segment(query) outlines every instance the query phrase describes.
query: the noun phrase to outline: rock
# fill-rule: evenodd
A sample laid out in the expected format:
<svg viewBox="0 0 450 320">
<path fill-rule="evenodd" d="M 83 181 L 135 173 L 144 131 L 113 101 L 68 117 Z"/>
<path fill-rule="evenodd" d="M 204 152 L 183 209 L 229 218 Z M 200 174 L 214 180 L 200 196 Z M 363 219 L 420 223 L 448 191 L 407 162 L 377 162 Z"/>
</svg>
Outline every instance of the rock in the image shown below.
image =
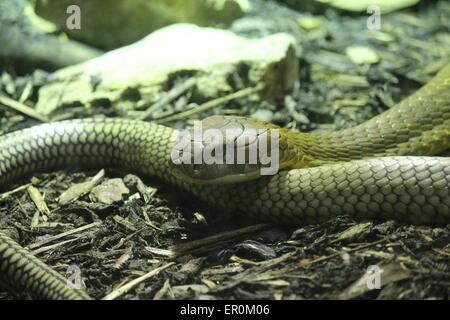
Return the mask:
<svg viewBox="0 0 450 320">
<path fill-rule="evenodd" d="M 376 52 L 371 49 L 367 47 L 359 46 L 354 46 L 350 47 L 346 47 L 346 54 L 349 59 L 354 63 L 357 64 L 374 64 L 379 62 L 379 57 Z"/>
<path fill-rule="evenodd" d="M 24 0 L 9 0 L 0 2 L 0 59 L 4 58 L 21 63 L 26 62 L 36 66 L 55 69 L 82 62 L 98 56 L 103 52 L 72 40 L 64 39 L 54 34 L 55 29 L 53 25 L 36 15 L 28 1 Z"/>
<path fill-rule="evenodd" d="M 309 31 L 320 28 L 325 22 L 325 21 L 322 17 L 308 16 L 301 16 L 297 21 L 300 27 L 306 30 L 307 31 Z"/>
<path fill-rule="evenodd" d="M 380 13 L 387 13 L 391 12 L 408 7 L 412 6 L 418 3 L 421 0 L 314 0 L 317 2 L 325 4 L 339 9 L 344 10 L 355 12 L 367 12 L 368 7 L 380 7 Z"/>
<path fill-rule="evenodd" d="M 274 115 L 272 111 L 271 110 L 263 109 L 259 109 L 251 115 L 251 118 L 254 118 L 264 122 L 272 122 L 273 117 Z"/>
<path fill-rule="evenodd" d="M 197 72 L 196 84 L 198 92 L 205 97 L 215 98 L 220 94 L 227 93 L 232 91 L 227 79 L 232 72 L 244 65 L 248 68 L 248 82 L 253 85 L 265 83 L 264 93 L 268 95 L 276 95 L 290 90 L 297 79 L 298 61 L 295 51 L 296 43 L 292 36 L 281 33 L 257 39 L 248 39 L 220 29 L 204 28 L 188 24 L 178 24 L 158 30 L 137 43 L 109 52 L 104 55 L 81 64 L 61 69 L 52 74 L 53 81 L 40 89 L 36 109 L 42 114 L 47 115 L 59 107 L 65 105 L 88 105 L 93 102 L 108 100 L 113 107 L 121 108 L 130 105 L 120 100 L 122 93 L 132 89 L 142 92 L 142 96 L 163 86 L 170 76 L 184 71 Z M 96 79 L 94 86 L 92 79 Z"/>
<path fill-rule="evenodd" d="M 71 37 L 104 49 L 112 49 L 132 43 L 144 37 L 154 30 L 175 23 L 192 23 L 204 26 L 227 25 L 251 9 L 250 2 L 246 0 L 197 0 L 193 1 L 179 0 L 151 0 L 105 0 L 101 1 L 81 0 L 37 0 L 36 5 L 37 13 L 54 23 Z M 81 18 L 81 29 L 72 29 L 66 28 L 66 21 L 70 15 L 66 13 L 67 8 L 74 4 L 80 6 Z"/>
<path fill-rule="evenodd" d="M 123 194 L 129 194 L 129 189 L 125 185 L 122 179 L 118 178 L 114 178 L 116 179 L 111 179 L 107 180 L 101 184 L 93 188 L 90 194 L 91 199 L 96 202 L 100 202 L 106 204 L 111 204 L 115 202 L 122 201 L 123 199 Z"/>
</svg>

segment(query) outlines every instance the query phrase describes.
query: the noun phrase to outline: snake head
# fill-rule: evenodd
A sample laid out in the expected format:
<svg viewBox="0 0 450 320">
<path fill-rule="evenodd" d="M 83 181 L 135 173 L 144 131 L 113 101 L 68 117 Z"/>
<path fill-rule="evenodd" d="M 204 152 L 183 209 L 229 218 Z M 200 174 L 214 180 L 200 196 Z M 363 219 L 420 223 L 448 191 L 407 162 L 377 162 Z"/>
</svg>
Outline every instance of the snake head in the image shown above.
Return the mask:
<svg viewBox="0 0 450 320">
<path fill-rule="evenodd" d="M 212 116 L 195 123 L 192 129 L 181 131 L 173 148 L 171 156 L 173 172 L 176 177 L 192 183 L 203 184 L 221 184 L 242 182 L 256 179 L 263 175 L 274 175 L 280 170 L 292 166 L 293 158 L 292 152 L 289 146 L 289 139 L 286 139 L 286 130 L 274 125 L 250 118 L 230 116 Z"/>
</svg>

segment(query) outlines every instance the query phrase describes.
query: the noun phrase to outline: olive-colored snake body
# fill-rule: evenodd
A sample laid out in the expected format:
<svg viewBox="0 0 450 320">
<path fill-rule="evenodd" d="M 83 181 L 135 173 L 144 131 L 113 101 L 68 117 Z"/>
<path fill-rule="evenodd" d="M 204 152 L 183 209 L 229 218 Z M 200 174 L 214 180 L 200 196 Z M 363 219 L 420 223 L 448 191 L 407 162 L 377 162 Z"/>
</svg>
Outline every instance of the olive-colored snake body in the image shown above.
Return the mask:
<svg viewBox="0 0 450 320">
<path fill-rule="evenodd" d="M 433 156 L 450 148 L 450 63 L 428 83 L 415 93 L 387 111 L 356 127 L 330 133 L 294 133 L 298 150 L 310 159 L 311 168 L 284 170 L 275 175 L 244 183 L 223 185 L 199 185 L 186 182 L 174 174 L 170 155 L 177 136 L 177 130 L 156 124 L 124 119 L 83 119 L 46 124 L 0 136 L 0 188 L 17 178 L 33 172 L 82 164 L 98 166 L 120 166 L 166 181 L 190 192 L 212 205 L 238 211 L 264 221 L 273 221 L 277 223 L 300 224 L 325 221 L 339 214 L 349 214 L 358 219 L 392 219 L 415 224 L 445 224 L 450 222 L 450 158 Z M 0 232 L 0 280 L 17 290 L 26 290 L 35 296 L 53 299 L 80 299 L 89 298 L 85 293 L 67 287 L 64 279 L 4 234 Z"/>
</svg>

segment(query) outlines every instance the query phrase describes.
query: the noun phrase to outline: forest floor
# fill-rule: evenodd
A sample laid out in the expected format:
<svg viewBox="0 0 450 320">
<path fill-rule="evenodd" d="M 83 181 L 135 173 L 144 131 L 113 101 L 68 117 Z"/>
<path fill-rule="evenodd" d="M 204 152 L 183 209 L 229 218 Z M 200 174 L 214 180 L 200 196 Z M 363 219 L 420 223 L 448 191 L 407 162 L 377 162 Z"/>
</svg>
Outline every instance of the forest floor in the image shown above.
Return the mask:
<svg viewBox="0 0 450 320">
<path fill-rule="evenodd" d="M 73 184 L 92 180 L 97 171 L 60 171 L 36 174 L 21 180 L 0 194 L 0 227 L 60 273 L 69 275 L 80 270 L 86 291 L 94 298 L 103 298 L 118 288 L 143 275 L 149 278 L 116 298 L 124 299 L 448 299 L 450 295 L 450 225 L 443 227 L 413 226 L 391 221 L 356 221 L 349 216 L 341 216 L 322 224 L 289 227 L 255 223 L 233 213 L 218 210 L 194 199 L 188 194 L 150 177 L 138 176 L 131 172 L 105 168 L 100 174 L 103 182 L 119 178 L 128 190 L 122 201 L 106 204 L 99 202 L 89 193 L 63 206 L 59 205 L 56 199 Z M 242 18 L 231 30 L 241 34 L 255 36 L 282 31 L 289 33 L 301 41 L 300 85 L 286 96 L 268 101 L 255 101 L 243 96 L 199 116 L 225 113 L 230 110 L 239 110 L 240 115 L 263 115 L 267 120 L 286 127 L 303 131 L 336 130 L 358 124 L 389 108 L 425 83 L 446 63 L 450 53 L 450 4 L 445 1 L 428 1 L 416 8 L 381 16 L 382 29 L 370 32 L 366 26 L 367 14 L 346 14 L 330 9 L 318 11 L 312 15 L 300 13 L 271 2 L 256 15 Z M 4 67 L 0 82 L 0 91 L 14 98 L 31 78 L 35 90 L 45 79 L 44 71 L 38 71 L 17 75 L 12 68 Z M 0 107 L 0 134 L 30 126 L 38 122 L 4 107 Z M 345 53 L 347 48 L 356 44 L 368 48 L 374 48 L 380 62 L 370 65 L 353 63 Z M 42 194 L 49 209 L 47 222 L 38 221 L 40 214 L 30 196 L 30 184 Z M 377 285 L 369 270 L 381 271 L 381 289 L 375 289 L 366 283 Z M 245 78 L 236 73 L 234 84 L 236 91 L 244 88 Z M 190 124 L 187 118 L 171 125 L 182 127 Z M 0 299 L 14 298 L 10 294 L 0 291 Z M 447 21 L 447 27 L 442 27 L 442 21 Z M 193 99 L 187 92 L 185 99 Z"/>
</svg>

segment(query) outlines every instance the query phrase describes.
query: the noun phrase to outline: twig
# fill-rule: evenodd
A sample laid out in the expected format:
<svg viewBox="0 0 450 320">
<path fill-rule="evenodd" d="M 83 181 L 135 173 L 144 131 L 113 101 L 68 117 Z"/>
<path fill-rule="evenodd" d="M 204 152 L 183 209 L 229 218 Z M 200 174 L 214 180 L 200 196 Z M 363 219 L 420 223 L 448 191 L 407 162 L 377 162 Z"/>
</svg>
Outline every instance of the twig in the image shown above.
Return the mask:
<svg viewBox="0 0 450 320">
<path fill-rule="evenodd" d="M 54 236 L 51 236 L 38 242 L 33 243 L 28 246 L 28 249 L 33 250 L 46 244 L 59 239 L 72 235 L 79 233 L 97 226 L 101 225 L 101 223 L 99 222 L 95 222 L 90 224 L 64 232 Z"/>
<path fill-rule="evenodd" d="M 23 104 L 30 96 L 32 93 L 33 86 L 31 81 L 27 81 L 27 83 L 18 101 L 18 102 Z"/>
<path fill-rule="evenodd" d="M 35 110 L 31 108 L 26 105 L 12 99 L 2 94 L 0 94 L 0 103 L 7 107 L 8 107 L 18 112 L 26 115 L 34 119 L 38 120 L 42 122 L 48 122 L 48 119 L 39 113 Z"/>
<path fill-rule="evenodd" d="M 207 111 L 227 102 L 236 99 L 261 91 L 265 86 L 261 84 L 255 87 L 245 88 L 241 90 L 228 95 L 211 100 L 196 107 L 161 119 L 157 119 L 156 122 L 161 123 L 165 123 L 180 120 L 187 119 L 194 115 Z"/>
<path fill-rule="evenodd" d="M 218 247 L 222 247 L 227 244 L 241 238 L 246 235 L 261 231 L 269 227 L 269 224 L 257 224 L 254 225 L 234 230 L 225 232 L 212 236 L 197 240 L 192 241 L 178 245 L 172 246 L 167 249 L 162 249 L 150 247 L 145 247 L 149 252 L 171 258 L 175 258 L 187 254 L 198 254 L 202 252 L 210 252 Z"/>
<path fill-rule="evenodd" d="M 64 245 L 68 243 L 75 242 L 73 241 L 79 240 L 75 238 L 73 239 L 69 239 L 55 244 L 39 248 L 30 252 L 34 255 L 37 255 L 44 252 L 51 250 Z"/>
<path fill-rule="evenodd" d="M 299 263 L 298 266 L 301 267 L 309 266 L 316 263 L 325 261 L 337 257 L 341 255 L 341 252 L 337 252 L 327 256 L 325 256 L 317 258 L 317 259 Z M 355 252 L 364 249 L 384 242 L 387 241 L 387 238 L 383 238 L 383 239 L 367 244 L 357 247 L 347 251 L 345 252 L 350 253 Z"/>
<path fill-rule="evenodd" d="M 140 120 L 147 120 L 156 110 L 160 109 L 194 86 L 196 83 L 196 78 L 190 78 L 181 84 L 175 87 L 157 102 L 152 105 L 137 118 Z"/>
<path fill-rule="evenodd" d="M 148 279 L 159 274 L 162 271 L 174 265 L 175 264 L 173 261 L 162 266 L 152 270 L 149 272 L 131 281 L 124 285 L 119 287 L 103 298 L 102 300 L 113 300 L 126 293 L 132 289 L 136 286 Z"/>
<path fill-rule="evenodd" d="M 30 183 L 20 186 L 13 190 L 5 192 L 5 193 L 0 194 L 0 201 L 5 199 L 10 196 L 14 194 L 24 190 L 31 186 L 31 183 Z"/>
</svg>

